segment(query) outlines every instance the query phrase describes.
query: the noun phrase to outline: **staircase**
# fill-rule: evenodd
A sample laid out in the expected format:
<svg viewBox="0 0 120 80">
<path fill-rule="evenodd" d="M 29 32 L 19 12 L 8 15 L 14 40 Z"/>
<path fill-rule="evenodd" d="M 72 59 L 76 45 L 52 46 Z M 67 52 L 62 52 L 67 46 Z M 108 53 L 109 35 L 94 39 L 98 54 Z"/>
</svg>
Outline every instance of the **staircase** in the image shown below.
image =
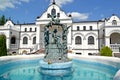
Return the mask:
<svg viewBox="0 0 120 80">
<path fill-rule="evenodd" d="M 35 45 L 32 49 L 32 50 L 30 54 L 37 54 L 44 53 L 44 48 L 42 43 L 39 43 Z"/>
</svg>

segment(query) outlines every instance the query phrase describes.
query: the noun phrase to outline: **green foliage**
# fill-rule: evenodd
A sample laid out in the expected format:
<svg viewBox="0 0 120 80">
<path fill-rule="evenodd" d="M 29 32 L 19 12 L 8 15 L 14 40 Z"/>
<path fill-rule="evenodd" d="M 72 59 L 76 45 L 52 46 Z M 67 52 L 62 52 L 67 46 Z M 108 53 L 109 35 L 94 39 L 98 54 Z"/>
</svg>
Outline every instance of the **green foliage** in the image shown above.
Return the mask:
<svg viewBox="0 0 120 80">
<path fill-rule="evenodd" d="M 102 49 L 100 51 L 101 56 L 112 56 L 112 50 L 107 46 L 106 46 L 102 47 Z"/>
<path fill-rule="evenodd" d="M 4 15 L 3 14 L 0 18 L 0 25 L 4 25 L 6 21 L 6 19 Z"/>
<path fill-rule="evenodd" d="M 6 56 L 7 54 L 6 41 L 6 36 L 4 35 L 0 35 L 0 56 Z"/>
</svg>

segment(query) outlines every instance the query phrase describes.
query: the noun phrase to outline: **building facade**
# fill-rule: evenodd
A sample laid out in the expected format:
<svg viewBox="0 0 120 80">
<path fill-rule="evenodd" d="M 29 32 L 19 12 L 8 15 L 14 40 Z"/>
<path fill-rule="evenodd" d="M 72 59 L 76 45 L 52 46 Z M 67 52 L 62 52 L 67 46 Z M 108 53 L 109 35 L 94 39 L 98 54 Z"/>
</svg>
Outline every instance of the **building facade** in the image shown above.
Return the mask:
<svg viewBox="0 0 120 80">
<path fill-rule="evenodd" d="M 16 53 L 20 54 L 27 53 L 32 53 L 44 48 L 44 37 L 43 33 L 44 29 L 44 26 L 49 23 L 51 19 L 50 16 L 51 15 L 55 14 L 57 19 L 58 18 L 60 19 L 60 23 L 67 25 L 68 27 L 71 26 L 69 29 L 67 45 L 69 50 L 73 52 L 71 53 L 85 55 L 89 55 L 98 54 L 102 46 L 107 46 L 111 48 L 114 54 L 115 53 L 119 53 L 120 51 L 120 18 L 117 16 L 113 14 L 109 19 L 100 20 L 96 21 L 86 21 L 74 22 L 71 15 L 66 15 L 65 12 L 62 11 L 59 6 L 58 6 L 54 3 L 52 3 L 44 13 L 36 19 L 35 23 L 21 24 L 16 24 L 9 20 L 3 25 L 0 26 L 0 34 L 4 34 L 6 37 L 6 39 L 7 49 L 9 53 Z"/>
</svg>

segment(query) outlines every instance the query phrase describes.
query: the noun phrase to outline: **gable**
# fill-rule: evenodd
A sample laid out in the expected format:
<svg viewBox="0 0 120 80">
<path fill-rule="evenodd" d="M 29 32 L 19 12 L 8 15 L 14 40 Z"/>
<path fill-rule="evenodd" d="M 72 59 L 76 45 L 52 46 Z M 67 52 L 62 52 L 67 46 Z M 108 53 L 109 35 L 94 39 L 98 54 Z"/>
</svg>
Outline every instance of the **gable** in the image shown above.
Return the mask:
<svg viewBox="0 0 120 80">
<path fill-rule="evenodd" d="M 107 25 L 105 26 L 120 26 L 120 18 L 117 16 L 113 14 L 108 20 L 107 19 L 105 24 Z"/>
<path fill-rule="evenodd" d="M 54 14 L 56 15 L 56 18 L 58 18 L 62 20 L 71 20 L 71 17 L 68 16 L 64 13 L 66 12 L 64 12 L 59 8 L 61 7 L 59 7 L 55 4 L 53 4 L 49 6 L 47 10 L 43 13 L 41 17 L 37 18 L 36 22 L 37 20 L 38 22 L 41 21 L 42 22 L 51 20 L 52 19 L 48 16 Z"/>
</svg>

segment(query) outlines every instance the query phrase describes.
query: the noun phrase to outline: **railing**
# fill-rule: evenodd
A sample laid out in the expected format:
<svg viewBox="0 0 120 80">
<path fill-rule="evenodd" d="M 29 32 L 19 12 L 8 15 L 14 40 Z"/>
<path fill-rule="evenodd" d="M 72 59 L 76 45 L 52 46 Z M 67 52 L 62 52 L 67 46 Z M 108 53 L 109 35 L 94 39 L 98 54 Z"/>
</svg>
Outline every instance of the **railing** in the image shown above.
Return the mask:
<svg viewBox="0 0 120 80">
<path fill-rule="evenodd" d="M 11 44 L 10 47 L 12 49 L 18 49 L 18 44 Z"/>
<path fill-rule="evenodd" d="M 120 44 L 110 44 L 110 48 L 111 48 L 113 52 L 120 52 Z"/>
</svg>

